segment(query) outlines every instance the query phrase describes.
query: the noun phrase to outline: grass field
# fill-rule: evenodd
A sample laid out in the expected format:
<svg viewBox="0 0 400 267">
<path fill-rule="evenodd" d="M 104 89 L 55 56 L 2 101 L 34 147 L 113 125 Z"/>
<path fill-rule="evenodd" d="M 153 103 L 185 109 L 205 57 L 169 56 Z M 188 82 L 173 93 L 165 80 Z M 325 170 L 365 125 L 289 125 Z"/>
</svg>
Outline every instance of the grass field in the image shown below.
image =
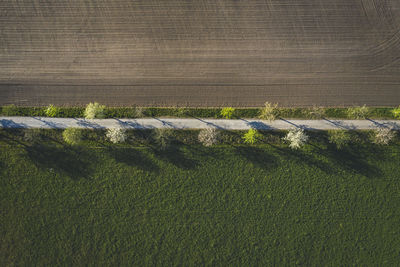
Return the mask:
<svg viewBox="0 0 400 267">
<path fill-rule="evenodd" d="M 381 265 L 392 266 L 400 262 L 400 200 L 399 143 L 384 147 L 362 144 L 339 151 L 322 142 L 309 144 L 304 150 L 292 151 L 282 145 L 235 146 L 225 145 L 209 148 L 193 145 L 175 145 L 165 151 L 159 151 L 150 146 L 135 147 L 130 145 L 111 146 L 95 144 L 78 147 L 65 147 L 56 140 L 31 144 L 2 131 L 0 135 L 1 255 L 0 262 L 1 266 L 16 265 L 136 265 L 233 265 L 238 266 L 295 265 Z"/>
</svg>

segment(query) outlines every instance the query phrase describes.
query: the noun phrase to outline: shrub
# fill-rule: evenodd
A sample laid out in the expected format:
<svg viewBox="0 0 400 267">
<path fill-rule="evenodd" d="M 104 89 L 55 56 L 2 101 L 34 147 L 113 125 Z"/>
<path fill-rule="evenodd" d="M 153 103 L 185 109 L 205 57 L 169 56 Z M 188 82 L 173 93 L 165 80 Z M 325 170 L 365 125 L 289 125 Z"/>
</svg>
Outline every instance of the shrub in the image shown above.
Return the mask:
<svg viewBox="0 0 400 267">
<path fill-rule="evenodd" d="M 86 107 L 85 111 L 84 112 L 84 116 L 86 119 L 103 118 L 105 117 L 105 113 L 104 111 L 106 107 L 104 106 L 106 105 L 100 105 L 99 103 L 95 102 L 93 103 L 89 103 Z"/>
<path fill-rule="evenodd" d="M 258 140 L 260 138 L 260 134 L 257 130 L 253 129 L 249 129 L 249 131 L 244 134 L 243 139 L 246 144 L 255 144 Z"/>
<path fill-rule="evenodd" d="M 51 104 L 46 108 L 45 112 L 46 116 L 50 117 L 54 117 L 58 116 L 60 109 Z"/>
<path fill-rule="evenodd" d="M 199 142 L 203 144 L 205 146 L 211 146 L 217 144 L 219 132 L 214 128 L 208 128 L 200 131 L 198 137 Z"/>
<path fill-rule="evenodd" d="M 172 140 L 173 131 L 171 129 L 165 128 L 158 128 L 154 130 L 154 134 L 153 136 L 156 143 L 162 151 L 169 147 L 170 144 Z"/>
<path fill-rule="evenodd" d="M 68 128 L 64 130 L 62 135 L 65 142 L 71 145 L 75 145 L 81 142 L 83 138 L 83 134 L 81 129 L 77 128 Z"/>
<path fill-rule="evenodd" d="M 109 128 L 108 130 L 107 128 L 106 137 L 113 143 L 124 143 L 127 138 L 126 129 L 120 128 Z"/>
<path fill-rule="evenodd" d="M 181 107 L 177 107 L 172 109 L 174 116 L 179 117 L 186 117 L 189 111 L 188 108 Z"/>
<path fill-rule="evenodd" d="M 307 141 L 309 138 L 306 134 L 303 129 L 297 129 L 299 128 L 290 130 L 289 131 L 285 137 L 282 139 L 284 140 L 288 142 L 289 142 L 289 147 L 293 149 L 297 149 L 304 145 Z"/>
<path fill-rule="evenodd" d="M 400 105 L 398 108 L 394 108 L 392 111 L 394 117 L 398 119 L 400 119 Z"/>
<path fill-rule="evenodd" d="M 2 114 L 5 116 L 15 116 L 19 115 L 18 112 L 18 108 L 13 104 L 9 105 L 7 105 L 2 107 Z"/>
<path fill-rule="evenodd" d="M 141 118 L 145 116 L 144 112 L 145 112 L 144 108 L 142 107 L 135 107 L 135 117 L 137 118 Z"/>
<path fill-rule="evenodd" d="M 375 133 L 373 142 L 377 144 L 385 145 L 389 144 L 395 137 L 396 136 L 396 132 L 393 130 L 389 128 L 380 127 L 374 131 Z"/>
<path fill-rule="evenodd" d="M 221 112 L 220 113 L 220 114 L 223 118 L 230 119 L 232 118 L 235 111 L 235 109 L 231 107 L 225 107 L 227 108 L 222 108 Z"/>
<path fill-rule="evenodd" d="M 314 106 L 314 107 L 308 110 L 308 114 L 306 116 L 307 118 L 314 119 L 320 119 L 324 117 L 325 115 L 325 109 L 322 107 L 318 107 Z"/>
<path fill-rule="evenodd" d="M 351 107 L 347 109 L 347 114 L 349 118 L 359 119 L 363 119 L 367 117 L 370 110 L 369 109 L 366 105 L 361 106 L 363 107 Z"/>
<path fill-rule="evenodd" d="M 328 131 L 329 138 L 329 142 L 336 145 L 337 148 L 340 149 L 347 145 L 351 142 L 351 136 L 348 131 L 340 130 L 332 130 Z"/>
<path fill-rule="evenodd" d="M 279 115 L 278 104 L 274 104 L 267 102 L 265 102 L 265 105 L 262 109 L 261 107 L 259 118 L 265 120 L 271 121 L 276 119 Z"/>
</svg>

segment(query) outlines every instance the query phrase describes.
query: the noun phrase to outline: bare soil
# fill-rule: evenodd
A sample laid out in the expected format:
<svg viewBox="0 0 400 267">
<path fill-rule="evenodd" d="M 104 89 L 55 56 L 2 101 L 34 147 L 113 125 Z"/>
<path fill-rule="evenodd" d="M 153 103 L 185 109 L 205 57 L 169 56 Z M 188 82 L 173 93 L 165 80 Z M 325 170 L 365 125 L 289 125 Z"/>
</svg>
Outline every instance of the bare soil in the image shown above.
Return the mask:
<svg viewBox="0 0 400 267">
<path fill-rule="evenodd" d="M 94 0 L 90 1 L 74 0 L 41 1 L 27 0 L 1 0 L 0 5 L 0 105 L 11 104 L 34 106 L 51 104 L 62 105 L 83 105 L 91 101 L 97 101 L 112 106 L 142 105 L 147 106 L 260 106 L 266 101 L 277 102 L 284 106 L 348 106 L 352 105 L 391 106 L 400 104 L 400 0 L 334 0 L 330 1 L 312 0 L 198 0 L 194 1 L 174 0 Z"/>
</svg>

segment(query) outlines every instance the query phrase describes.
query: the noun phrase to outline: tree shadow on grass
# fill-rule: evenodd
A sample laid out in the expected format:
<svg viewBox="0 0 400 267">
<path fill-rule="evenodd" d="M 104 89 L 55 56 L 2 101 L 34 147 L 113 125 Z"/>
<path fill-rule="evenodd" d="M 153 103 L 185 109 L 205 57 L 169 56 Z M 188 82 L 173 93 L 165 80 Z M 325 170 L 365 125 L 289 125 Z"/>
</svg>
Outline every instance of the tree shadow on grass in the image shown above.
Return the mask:
<svg viewBox="0 0 400 267">
<path fill-rule="evenodd" d="M 364 150 L 359 147 L 347 146 L 341 149 L 337 149 L 334 145 L 329 145 L 324 152 L 325 156 L 333 163 L 331 164 L 339 168 L 359 174 L 369 178 L 376 178 L 381 176 L 382 174 L 381 170 L 368 162 L 367 156 L 372 156 L 372 160 L 381 160 L 385 158 L 384 152 L 378 148 L 374 149 L 377 154 L 375 155 L 370 154 L 370 152 Z M 380 157 L 377 155 L 381 155 Z"/>
<path fill-rule="evenodd" d="M 93 155 L 88 153 L 84 149 L 77 147 L 76 148 L 68 147 L 52 146 L 46 145 L 34 144 L 34 145 L 26 147 L 26 151 L 29 158 L 37 167 L 69 176 L 71 179 L 76 181 L 82 178 L 86 179 L 90 178 L 90 175 L 92 171 L 91 163 L 93 162 Z"/>
<path fill-rule="evenodd" d="M 126 165 L 136 167 L 145 171 L 149 171 L 158 172 L 159 170 L 159 166 L 157 166 L 146 154 L 141 151 L 136 149 L 130 148 L 113 148 L 109 147 L 108 152 L 117 162 L 120 162 L 126 164 Z"/>
<path fill-rule="evenodd" d="M 182 150 L 183 145 L 181 145 L 173 143 L 166 148 L 165 149 L 161 149 L 157 147 L 153 147 L 153 151 L 155 156 L 160 159 L 164 161 L 166 161 L 174 165 L 179 168 L 184 169 L 191 169 L 195 168 L 198 164 L 198 161 L 194 160 L 193 158 L 189 158 L 187 154 Z"/>
<path fill-rule="evenodd" d="M 312 166 L 315 167 L 328 174 L 337 173 L 338 173 L 338 169 L 330 164 L 323 161 L 317 158 L 317 157 L 305 152 L 300 149 L 298 150 L 294 150 L 288 147 L 284 147 L 274 146 L 275 150 L 283 159 L 288 160 L 294 161 L 300 163 L 304 163 L 308 165 L 308 166 Z M 313 151 L 314 154 L 317 151 Z"/>
<path fill-rule="evenodd" d="M 278 165 L 278 161 L 274 155 L 265 151 L 264 150 L 257 147 L 247 146 L 235 146 L 235 152 L 241 156 L 247 159 L 247 160 L 261 168 L 268 170 L 277 166 Z"/>
</svg>

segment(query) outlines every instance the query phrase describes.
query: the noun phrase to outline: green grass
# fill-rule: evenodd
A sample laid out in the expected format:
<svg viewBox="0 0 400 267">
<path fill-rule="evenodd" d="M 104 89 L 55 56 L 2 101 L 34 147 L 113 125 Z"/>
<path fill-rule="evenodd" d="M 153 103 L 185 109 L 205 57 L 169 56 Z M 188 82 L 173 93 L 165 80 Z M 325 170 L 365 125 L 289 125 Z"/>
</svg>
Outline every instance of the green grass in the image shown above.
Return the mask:
<svg viewBox="0 0 400 267">
<path fill-rule="evenodd" d="M 222 118 L 221 112 L 222 108 L 178 108 L 147 107 L 143 109 L 143 116 L 148 117 L 181 117 L 190 118 L 194 117 L 203 118 Z M 28 107 L 4 106 L 0 108 L 0 116 L 46 116 L 46 107 Z M 314 118 L 310 112 L 313 112 L 312 108 L 278 108 L 278 117 L 298 119 L 310 119 Z M 135 118 L 136 116 L 135 107 L 106 107 L 105 112 L 105 118 Z M 392 112 L 395 108 L 383 107 L 371 107 L 367 117 L 373 119 L 394 119 L 396 115 Z M 260 114 L 260 108 L 236 108 L 233 114 L 233 119 L 240 118 L 257 118 Z M 57 117 L 84 117 L 84 108 L 80 107 L 59 107 L 59 112 L 57 113 Z M 324 117 L 328 118 L 349 119 L 347 108 L 323 108 L 325 113 Z"/>
<path fill-rule="evenodd" d="M 0 265 L 69 265 L 134 265 L 138 266 L 159 265 L 231 265 L 235 266 L 300 265 L 334 266 L 353 265 L 395 266 L 400 260 L 400 178 L 399 174 L 400 150 L 399 143 L 384 147 L 362 143 L 337 150 L 322 137 L 303 150 L 293 151 L 280 144 L 250 146 L 236 145 L 224 145 L 208 148 L 197 145 L 176 144 L 164 151 L 160 151 L 144 141 L 134 146 L 130 144 L 111 146 L 101 141 L 88 143 L 84 146 L 63 146 L 60 131 L 41 131 L 42 137 L 38 143 L 24 142 L 20 131 L 2 131 L 0 133 L 0 216 L 1 242 Z M 190 139 L 190 131 L 181 134 Z"/>
</svg>

